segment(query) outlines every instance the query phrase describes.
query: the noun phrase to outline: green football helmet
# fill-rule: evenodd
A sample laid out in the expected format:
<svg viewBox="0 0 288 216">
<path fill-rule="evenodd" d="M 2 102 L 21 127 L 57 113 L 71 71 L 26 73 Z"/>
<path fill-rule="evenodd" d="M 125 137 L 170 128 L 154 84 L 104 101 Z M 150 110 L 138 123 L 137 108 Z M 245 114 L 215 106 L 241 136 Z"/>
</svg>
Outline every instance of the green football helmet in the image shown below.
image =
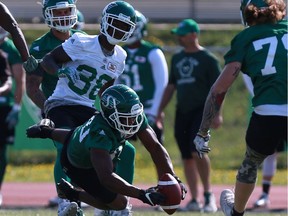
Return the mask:
<svg viewBox="0 0 288 216">
<path fill-rule="evenodd" d="M 135 28 L 135 25 L 136 17 L 134 8 L 128 3 L 124 1 L 115 1 L 110 3 L 103 9 L 101 23 L 101 30 L 100 28 L 101 33 L 105 35 L 106 36 L 109 43 L 115 45 L 121 42 L 126 42 L 128 39 L 132 34 Z M 119 26 L 119 23 L 123 23 L 126 24 L 125 27 L 123 25 Z"/>
<path fill-rule="evenodd" d="M 117 130 L 122 133 L 125 137 L 129 137 L 135 134 L 139 129 L 144 119 L 143 110 L 143 106 L 136 92 L 129 87 L 125 85 L 121 84 L 117 84 L 112 86 L 108 88 L 102 93 L 101 98 L 100 104 L 101 110 L 100 108 L 101 113 L 104 118 L 109 124 L 109 125 Z"/>
<path fill-rule="evenodd" d="M 245 16 L 245 11 L 246 7 L 250 4 L 252 4 L 257 7 L 259 8 L 263 8 L 268 7 L 268 3 L 267 5 L 266 0 L 241 0 L 240 11 L 241 20 L 243 25 L 246 26 L 247 26 L 247 22 Z"/>
<path fill-rule="evenodd" d="M 147 25 L 148 21 L 144 15 L 140 12 L 136 10 L 135 12 L 136 14 L 136 26 L 134 31 L 131 36 L 126 42 L 126 44 L 132 44 L 137 41 L 142 39 L 145 36 L 147 36 Z"/>
<path fill-rule="evenodd" d="M 43 0 L 42 7 L 43 5 L 43 14 L 45 21 L 46 24 L 51 28 L 53 28 L 61 32 L 66 32 L 68 31 L 76 24 L 77 20 L 77 11 L 76 7 L 75 2 L 74 0 Z M 67 9 L 65 8 L 69 8 L 71 12 L 69 15 L 61 16 L 55 16 L 54 14 L 56 9 Z"/>
</svg>

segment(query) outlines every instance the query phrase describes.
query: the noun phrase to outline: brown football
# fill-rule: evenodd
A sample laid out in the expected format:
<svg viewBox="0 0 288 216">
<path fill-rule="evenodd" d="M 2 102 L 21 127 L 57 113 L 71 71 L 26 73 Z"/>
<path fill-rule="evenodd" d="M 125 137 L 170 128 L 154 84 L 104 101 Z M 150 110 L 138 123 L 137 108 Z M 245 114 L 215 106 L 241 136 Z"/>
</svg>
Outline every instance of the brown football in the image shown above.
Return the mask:
<svg viewBox="0 0 288 216">
<path fill-rule="evenodd" d="M 166 198 L 164 203 L 160 205 L 163 210 L 168 214 L 171 215 L 179 208 L 181 201 L 182 191 L 180 186 L 176 179 L 170 174 L 169 173 L 165 173 L 159 180 L 158 184 L 158 188 L 159 192 L 163 194 Z"/>
</svg>

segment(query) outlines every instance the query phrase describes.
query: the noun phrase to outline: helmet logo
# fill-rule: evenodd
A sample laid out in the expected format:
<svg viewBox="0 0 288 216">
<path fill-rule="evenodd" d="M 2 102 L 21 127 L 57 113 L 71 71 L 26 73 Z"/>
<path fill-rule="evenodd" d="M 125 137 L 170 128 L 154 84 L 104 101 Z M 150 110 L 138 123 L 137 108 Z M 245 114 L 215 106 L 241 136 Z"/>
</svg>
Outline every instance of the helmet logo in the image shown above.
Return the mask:
<svg viewBox="0 0 288 216">
<path fill-rule="evenodd" d="M 103 105 L 108 108 L 111 109 L 115 107 L 116 105 L 120 103 L 120 101 L 119 101 L 114 97 L 110 95 L 104 94 L 106 95 L 103 95 L 101 100 Z"/>
<path fill-rule="evenodd" d="M 136 115 L 134 114 L 138 114 L 142 112 L 142 106 L 141 108 L 140 104 L 136 104 L 132 106 L 131 109 L 131 114 Z"/>
<path fill-rule="evenodd" d="M 130 21 L 130 19 L 131 21 L 130 16 L 128 16 L 122 13 L 120 13 L 119 16 L 120 19 L 126 21 Z"/>
</svg>

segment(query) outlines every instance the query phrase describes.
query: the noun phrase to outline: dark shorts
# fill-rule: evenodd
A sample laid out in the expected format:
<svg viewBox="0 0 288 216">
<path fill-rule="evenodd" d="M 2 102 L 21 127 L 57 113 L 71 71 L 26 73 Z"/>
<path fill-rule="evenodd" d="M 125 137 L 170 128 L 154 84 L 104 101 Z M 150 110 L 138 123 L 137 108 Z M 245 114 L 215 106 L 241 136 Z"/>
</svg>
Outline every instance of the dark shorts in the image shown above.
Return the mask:
<svg viewBox="0 0 288 216">
<path fill-rule="evenodd" d="M 8 125 L 6 121 L 6 118 L 9 112 L 11 111 L 12 107 L 13 106 L 0 106 L 0 146 L 2 146 L 8 144 L 14 144 L 15 138 L 15 128 L 9 129 L 8 130 Z"/>
<path fill-rule="evenodd" d="M 181 155 L 182 159 L 188 159 L 192 158 L 192 152 L 196 152 L 196 149 L 194 144 L 193 141 L 199 129 L 201 122 L 202 118 L 203 108 L 201 108 L 185 114 L 176 111 L 174 130 L 174 135 L 178 145 Z"/>
<path fill-rule="evenodd" d="M 287 117 L 279 116 L 265 116 L 259 115 L 254 112 L 253 111 L 250 121 L 246 134 L 246 142 L 248 146 L 257 152 L 266 155 L 271 155 L 276 151 L 283 150 L 287 149 Z"/>
<path fill-rule="evenodd" d="M 82 169 L 74 167 L 69 161 L 67 155 L 67 145 L 68 147 L 67 141 L 63 148 L 61 155 L 61 164 L 64 171 L 71 180 L 73 184 L 75 184 L 84 190 L 89 194 L 94 197 L 94 198 L 99 199 L 104 203 L 111 203 L 116 198 L 117 194 L 112 192 L 106 188 L 101 184 L 95 171 L 94 168 L 88 169 Z"/>
<path fill-rule="evenodd" d="M 85 123 L 89 118 L 91 118 L 94 113 L 95 113 L 95 109 L 85 106 L 78 105 L 75 105 L 71 106 L 59 106 L 51 109 L 48 113 L 48 118 L 52 120 L 57 128 L 74 128 Z"/>
</svg>

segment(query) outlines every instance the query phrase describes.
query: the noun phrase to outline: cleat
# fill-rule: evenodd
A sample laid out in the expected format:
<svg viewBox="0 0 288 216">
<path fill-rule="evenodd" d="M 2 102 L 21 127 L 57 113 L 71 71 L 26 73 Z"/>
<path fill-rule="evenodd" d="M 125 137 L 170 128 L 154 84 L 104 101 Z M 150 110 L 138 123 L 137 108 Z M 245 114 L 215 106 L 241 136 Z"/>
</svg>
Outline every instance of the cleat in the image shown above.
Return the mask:
<svg viewBox="0 0 288 216">
<path fill-rule="evenodd" d="M 209 203 L 206 204 L 206 202 L 203 208 L 203 211 L 206 213 L 213 213 L 217 212 L 217 207 L 215 198 L 214 194 L 211 194 L 210 197 Z"/>
<path fill-rule="evenodd" d="M 185 212 L 192 211 L 201 212 L 202 208 L 201 210 L 201 205 L 195 200 L 191 200 L 183 209 L 183 207 L 178 209 L 178 211 Z"/>
<path fill-rule="evenodd" d="M 222 191 L 220 198 L 220 205 L 223 212 L 225 216 L 230 216 L 232 215 L 232 211 L 234 204 L 234 194 L 231 190 L 227 189 L 226 189 Z"/>
<path fill-rule="evenodd" d="M 77 214 L 78 206 L 76 202 L 70 202 L 67 200 L 62 200 L 59 202 L 58 209 L 58 216 L 77 216 Z"/>
<path fill-rule="evenodd" d="M 267 208 L 269 205 L 270 204 L 269 195 L 265 193 L 264 192 L 254 204 L 254 208 Z"/>
</svg>

